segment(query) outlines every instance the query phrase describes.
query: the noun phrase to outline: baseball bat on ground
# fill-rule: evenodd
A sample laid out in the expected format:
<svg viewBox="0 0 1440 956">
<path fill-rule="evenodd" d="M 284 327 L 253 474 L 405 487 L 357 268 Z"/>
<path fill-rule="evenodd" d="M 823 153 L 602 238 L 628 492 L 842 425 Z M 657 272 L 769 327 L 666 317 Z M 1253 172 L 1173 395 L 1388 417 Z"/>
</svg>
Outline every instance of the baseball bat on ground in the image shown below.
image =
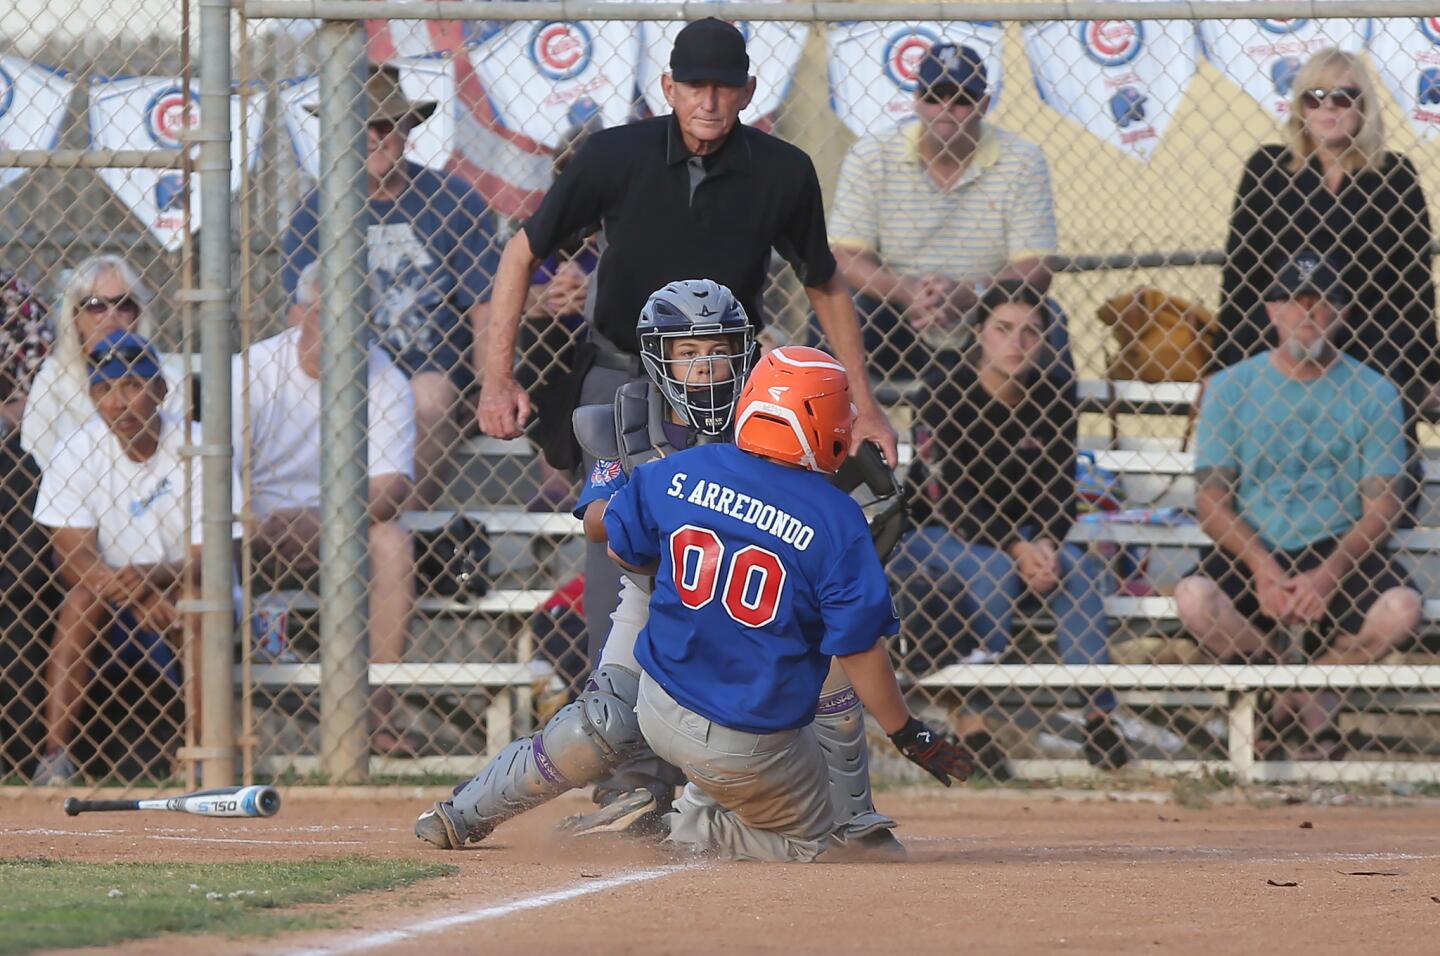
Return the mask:
<svg viewBox="0 0 1440 956">
<path fill-rule="evenodd" d="M 101 800 L 82 800 L 72 797 L 65 800 L 63 807 L 67 815 L 74 816 L 86 812 L 151 810 L 164 810 L 216 817 L 271 817 L 280 809 L 280 797 L 276 788 L 265 786 L 242 786 L 210 789 L 161 799 Z"/>
</svg>

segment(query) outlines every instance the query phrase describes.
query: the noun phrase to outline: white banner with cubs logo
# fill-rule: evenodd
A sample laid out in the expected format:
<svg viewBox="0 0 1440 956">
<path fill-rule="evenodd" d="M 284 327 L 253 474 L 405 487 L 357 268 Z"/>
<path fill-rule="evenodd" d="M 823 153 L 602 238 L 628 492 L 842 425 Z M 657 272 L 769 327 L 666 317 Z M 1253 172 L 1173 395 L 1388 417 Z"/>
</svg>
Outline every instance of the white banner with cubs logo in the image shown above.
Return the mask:
<svg viewBox="0 0 1440 956">
<path fill-rule="evenodd" d="M 1376 20 L 1370 40 L 1371 58 L 1421 139 L 1430 139 L 1440 133 L 1440 17 Z"/>
<path fill-rule="evenodd" d="M 1372 21 L 1364 19 L 1258 19 L 1200 21 L 1199 28 L 1206 58 L 1277 119 L 1288 115 L 1294 78 L 1309 56 L 1322 49 L 1335 47 L 1352 52 L 1363 50 L 1369 37 Z"/>
<path fill-rule="evenodd" d="M 1180 104 L 1196 67 L 1196 39 L 1191 25 L 1177 21 L 1095 20 L 1075 22 L 1051 21 L 1025 28 L 1025 49 L 1042 99 L 1051 107 L 1105 141 L 1144 161 L 1152 156 Z"/>
<path fill-rule="evenodd" d="M 192 89 L 188 104 L 180 80 L 172 77 L 143 77 L 115 80 L 95 79 L 90 88 L 90 139 L 92 148 L 122 150 L 179 150 L 182 135 L 199 124 L 198 87 Z M 167 251 L 178 249 L 184 242 L 185 179 L 180 169 L 104 169 L 98 170 L 102 180 L 148 228 Z M 238 188 L 245 157 L 242 153 L 241 122 L 244 115 L 251 166 L 258 155 L 264 110 L 264 94 L 256 90 L 247 97 L 231 97 L 231 189 Z M 191 193 L 190 211 L 192 231 L 200 229 L 202 213 L 198 189 Z"/>
<path fill-rule="evenodd" d="M 33 150 L 53 148 L 58 142 L 68 102 L 75 85 L 64 73 L 10 56 L 0 56 L 0 150 Z M 22 168 L 0 169 L 0 189 L 27 172 Z"/>
<path fill-rule="evenodd" d="M 406 156 L 412 162 L 435 169 L 444 169 L 453 155 L 456 107 L 453 59 L 445 55 L 389 60 L 399 70 L 402 89 L 412 101 L 432 100 L 438 104 L 430 118 L 411 133 L 406 146 Z M 282 82 L 280 95 L 282 112 L 298 164 L 312 177 L 318 178 L 320 159 L 320 119 L 311 110 L 319 101 L 319 78 L 313 76 Z"/>
<path fill-rule="evenodd" d="M 549 21 L 513 23 L 478 45 L 473 60 L 504 127 L 552 148 L 574 123 L 597 112 L 606 128 L 627 122 L 633 100 L 638 56 L 638 31 L 634 23 L 618 21 L 591 22 Z"/>
<path fill-rule="evenodd" d="M 857 135 L 882 133 L 914 118 L 914 98 L 917 87 L 916 69 L 927 50 L 942 39 L 974 49 L 985 62 L 993 110 L 998 101 L 1002 83 L 1001 59 L 1004 35 L 1003 26 L 994 22 L 950 22 L 900 22 L 837 24 L 828 30 L 830 87 L 832 106 L 839 118 Z"/>
<path fill-rule="evenodd" d="M 740 121 L 750 125 L 776 111 L 788 92 L 809 31 L 809 24 L 772 21 L 751 22 L 737 21 L 735 25 L 745 37 L 751 73 L 756 79 L 756 92 L 750 106 L 740 113 Z M 638 83 L 646 104 L 651 112 L 658 115 L 670 112 L 661 88 L 661 76 L 669 70 L 669 60 L 676 36 L 686 23 L 667 21 L 663 22 L 644 22 L 640 24 L 640 59 L 638 69 Z"/>
</svg>

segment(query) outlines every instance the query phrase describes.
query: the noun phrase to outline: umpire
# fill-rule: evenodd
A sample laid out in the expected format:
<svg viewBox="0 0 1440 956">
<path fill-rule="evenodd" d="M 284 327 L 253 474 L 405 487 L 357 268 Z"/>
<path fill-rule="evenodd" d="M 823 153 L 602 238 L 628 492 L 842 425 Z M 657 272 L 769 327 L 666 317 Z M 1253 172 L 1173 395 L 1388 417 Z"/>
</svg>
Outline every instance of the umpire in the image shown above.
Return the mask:
<svg viewBox="0 0 1440 956">
<path fill-rule="evenodd" d="M 483 432 L 499 438 L 516 438 L 532 414 L 532 401 L 514 377 L 516 337 L 527 290 L 536 267 L 568 239 L 602 230 L 604 246 L 587 306 L 593 364 L 581 383 L 579 404 L 608 404 L 624 382 L 643 378 L 635 325 L 648 295 L 671 281 L 706 277 L 729 287 L 757 326 L 763 319 L 760 301 L 773 248 L 779 251 L 801 279 L 831 350 L 847 368 L 858 413 L 853 440 L 877 440 L 892 463 L 896 461 L 896 437 L 869 389 L 861 335 L 848 286 L 829 249 L 819 181 L 810 158 L 801 149 L 737 122 L 756 90 L 742 33 L 714 17 L 692 22 L 678 34 L 661 88 L 674 113 L 594 133 L 554 183 L 538 210 L 505 246 L 494 285 L 478 419 Z M 619 590 L 619 568 L 607 558 L 605 545 L 590 545 L 587 552 L 585 603 L 592 663 L 596 661 Z"/>
</svg>

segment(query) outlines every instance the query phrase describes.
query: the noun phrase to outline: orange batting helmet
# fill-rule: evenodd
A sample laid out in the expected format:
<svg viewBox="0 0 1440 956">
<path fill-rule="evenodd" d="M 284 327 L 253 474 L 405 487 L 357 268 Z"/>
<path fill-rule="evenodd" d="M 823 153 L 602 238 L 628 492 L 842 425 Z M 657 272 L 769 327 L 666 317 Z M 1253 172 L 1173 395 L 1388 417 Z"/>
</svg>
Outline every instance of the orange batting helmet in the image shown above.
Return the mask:
<svg viewBox="0 0 1440 956">
<path fill-rule="evenodd" d="M 777 347 L 757 363 L 741 395 L 737 410 L 736 445 L 747 452 L 832 475 L 847 457 L 854 414 L 845 370 L 834 357 L 818 349 L 800 346 Z"/>
</svg>

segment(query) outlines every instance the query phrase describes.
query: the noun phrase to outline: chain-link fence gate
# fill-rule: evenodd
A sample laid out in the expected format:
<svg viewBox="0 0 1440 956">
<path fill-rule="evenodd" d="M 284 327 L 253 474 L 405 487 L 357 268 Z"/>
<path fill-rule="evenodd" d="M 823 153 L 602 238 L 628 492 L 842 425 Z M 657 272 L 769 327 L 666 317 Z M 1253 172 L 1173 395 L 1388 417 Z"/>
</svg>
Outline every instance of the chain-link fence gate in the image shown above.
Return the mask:
<svg viewBox="0 0 1440 956">
<path fill-rule="evenodd" d="M 1436 192 L 1440 31 L 1413 3 L 1345 4 L 1346 19 L 1317 18 L 1316 4 L 1218 4 L 1219 20 L 1168 5 L 925 7 L 725 5 L 745 31 L 758 91 L 743 117 L 811 154 L 825 190 L 830 238 L 856 299 L 876 387 L 898 431 L 918 528 L 888 564 L 905 625 L 894 654 L 913 698 L 983 753 L 992 776 L 1098 773 L 1123 762 L 1167 770 L 1225 766 L 1251 778 L 1435 779 L 1435 556 L 1432 403 L 1437 367 L 1428 197 Z M 498 441 L 477 433 L 475 372 L 499 250 L 593 131 L 668 111 L 659 84 L 678 25 L 628 4 L 320 4 L 250 3 L 201 57 L 196 22 L 224 23 L 226 8 L 139 4 L 60 24 L 25 3 L 0 18 L 0 263 L 5 270 L 7 485 L 0 743 L 12 783 L 157 781 L 205 759 L 207 783 L 227 775 L 231 742 L 244 777 L 461 776 L 569 698 L 587 671 L 580 522 L 569 513 L 587 474 L 548 465 L 529 439 Z M 527 298 L 517 376 L 535 394 L 553 394 L 585 329 L 598 240 L 580 236 L 544 264 Z M 212 425 L 137 462 L 123 430 L 136 411 L 88 352 L 121 326 L 150 336 L 161 356 L 172 440 L 188 416 Z M 800 284 L 777 256 L 762 308 L 766 343 L 822 342 Z M 236 505 L 235 650 L 229 649 L 229 554 L 214 503 L 227 493 Z M 210 515 L 208 593 L 185 594 L 200 515 Z M 957 44 L 942 84 L 919 83 L 919 60 L 937 41 Z M 204 67 L 212 103 L 232 97 L 228 124 L 199 110 Z M 234 492 L 221 467 L 227 433 L 235 446 Z M 1234 365 L 1210 390 L 1198 415 L 1201 376 Z M 212 319 L 199 356 L 191 313 Z M 1316 343 L 1330 327 L 1343 359 Z M 215 699 L 238 693 L 233 722 Z M 213 460 L 205 490 L 195 455 Z"/>
</svg>

